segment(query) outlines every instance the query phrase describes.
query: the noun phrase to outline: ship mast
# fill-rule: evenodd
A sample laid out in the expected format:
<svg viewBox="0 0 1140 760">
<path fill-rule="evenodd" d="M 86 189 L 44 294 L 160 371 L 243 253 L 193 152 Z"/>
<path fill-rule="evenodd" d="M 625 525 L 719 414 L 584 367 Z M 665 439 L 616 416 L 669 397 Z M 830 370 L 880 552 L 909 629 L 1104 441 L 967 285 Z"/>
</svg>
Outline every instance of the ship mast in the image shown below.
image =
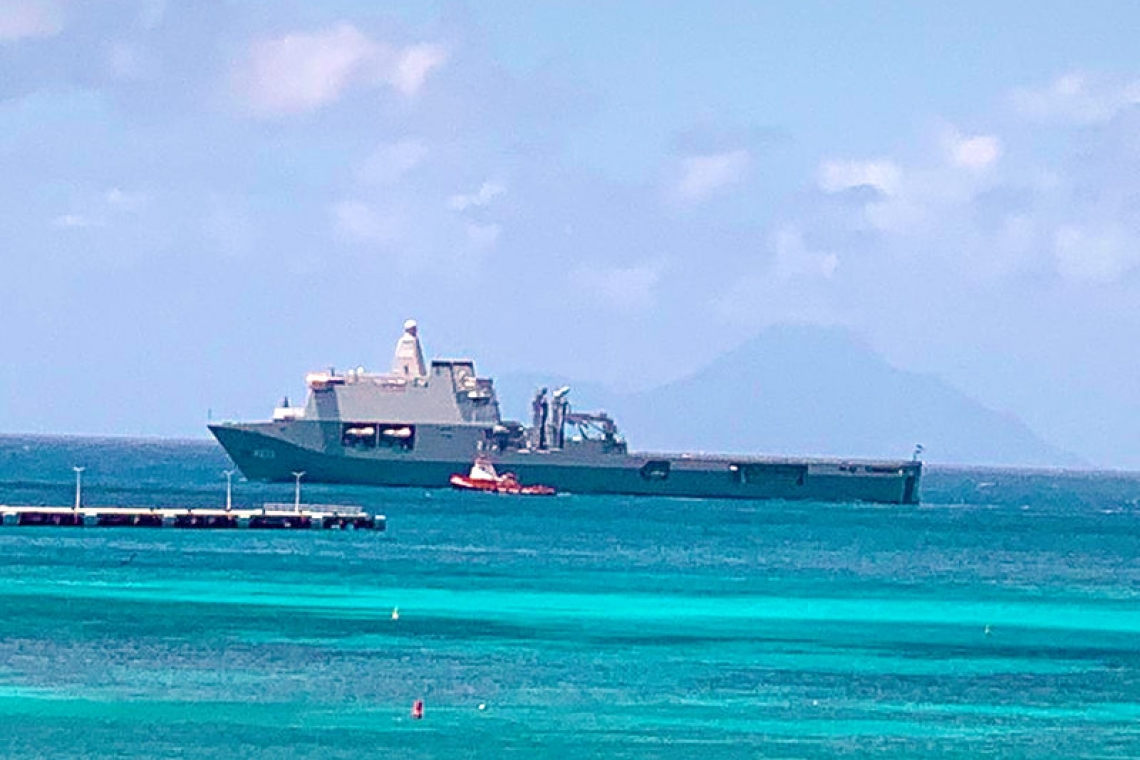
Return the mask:
<svg viewBox="0 0 1140 760">
<path fill-rule="evenodd" d="M 404 333 L 398 341 L 395 350 L 392 369 L 392 374 L 402 377 L 411 378 L 425 378 L 427 374 L 422 348 L 418 335 L 418 328 L 415 320 L 409 319 L 404 324 Z"/>
</svg>

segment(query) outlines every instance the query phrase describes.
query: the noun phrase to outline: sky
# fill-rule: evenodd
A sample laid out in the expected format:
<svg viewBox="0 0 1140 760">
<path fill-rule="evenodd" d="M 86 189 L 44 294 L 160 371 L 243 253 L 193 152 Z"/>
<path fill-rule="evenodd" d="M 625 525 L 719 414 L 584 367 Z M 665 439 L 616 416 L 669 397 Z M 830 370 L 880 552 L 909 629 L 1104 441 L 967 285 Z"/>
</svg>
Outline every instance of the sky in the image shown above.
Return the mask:
<svg viewBox="0 0 1140 760">
<path fill-rule="evenodd" d="M 648 388 L 690 373 L 771 326 L 789 323 L 847 327 L 898 368 L 936 375 L 1096 466 L 1140 468 L 1140 65 L 1133 49 L 1140 8 L 1117 2 L 705 2 L 701 3 L 219 2 L 0 0 L 0 431 L 202 437 L 207 418 L 265 418 L 283 394 L 301 395 L 303 373 L 328 366 L 385 368 L 404 318 L 417 318 L 429 355 L 472 355 L 486 374 L 543 371 L 626 389 Z"/>
</svg>

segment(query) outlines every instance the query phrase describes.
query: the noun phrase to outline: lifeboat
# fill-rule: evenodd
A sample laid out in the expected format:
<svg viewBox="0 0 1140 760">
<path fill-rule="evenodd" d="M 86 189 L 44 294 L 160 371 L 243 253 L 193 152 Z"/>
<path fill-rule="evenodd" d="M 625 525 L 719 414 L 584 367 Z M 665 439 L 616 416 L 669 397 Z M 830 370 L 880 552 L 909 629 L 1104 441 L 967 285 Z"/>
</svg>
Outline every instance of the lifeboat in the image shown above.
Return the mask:
<svg viewBox="0 0 1140 760">
<path fill-rule="evenodd" d="M 490 460 L 484 457 L 477 457 L 469 474 L 465 476 L 458 474 L 452 475 L 449 482 L 454 489 L 516 495 L 554 495 L 557 491 L 550 486 L 540 485 L 522 486 L 513 473 L 498 474 Z"/>
</svg>

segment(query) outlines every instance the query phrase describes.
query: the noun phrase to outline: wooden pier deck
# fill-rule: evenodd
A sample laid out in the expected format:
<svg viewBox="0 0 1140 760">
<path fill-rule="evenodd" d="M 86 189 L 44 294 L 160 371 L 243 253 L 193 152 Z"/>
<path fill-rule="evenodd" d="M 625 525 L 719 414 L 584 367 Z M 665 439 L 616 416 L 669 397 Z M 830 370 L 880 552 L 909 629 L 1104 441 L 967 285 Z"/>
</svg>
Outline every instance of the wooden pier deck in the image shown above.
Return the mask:
<svg viewBox="0 0 1140 760">
<path fill-rule="evenodd" d="M 170 527 L 184 529 L 241 529 L 286 530 L 338 529 L 385 531 L 386 516 L 368 513 L 357 507 L 334 505 L 304 505 L 300 510 L 277 504 L 268 504 L 261 508 L 252 509 L 129 507 L 69 507 L 0 505 L 0 525 L 32 527 Z"/>
</svg>

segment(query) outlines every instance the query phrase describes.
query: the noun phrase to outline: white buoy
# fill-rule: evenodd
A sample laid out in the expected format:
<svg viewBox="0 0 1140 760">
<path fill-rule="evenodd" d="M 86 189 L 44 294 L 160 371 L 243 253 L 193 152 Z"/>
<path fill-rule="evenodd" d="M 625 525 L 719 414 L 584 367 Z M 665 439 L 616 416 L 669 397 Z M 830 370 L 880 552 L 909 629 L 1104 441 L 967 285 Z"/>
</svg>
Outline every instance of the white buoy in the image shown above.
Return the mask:
<svg viewBox="0 0 1140 760">
<path fill-rule="evenodd" d="M 395 607 L 392 612 L 391 615 L 391 619 L 394 620 L 398 620 L 399 618 L 399 611 L 398 607 Z"/>
</svg>

